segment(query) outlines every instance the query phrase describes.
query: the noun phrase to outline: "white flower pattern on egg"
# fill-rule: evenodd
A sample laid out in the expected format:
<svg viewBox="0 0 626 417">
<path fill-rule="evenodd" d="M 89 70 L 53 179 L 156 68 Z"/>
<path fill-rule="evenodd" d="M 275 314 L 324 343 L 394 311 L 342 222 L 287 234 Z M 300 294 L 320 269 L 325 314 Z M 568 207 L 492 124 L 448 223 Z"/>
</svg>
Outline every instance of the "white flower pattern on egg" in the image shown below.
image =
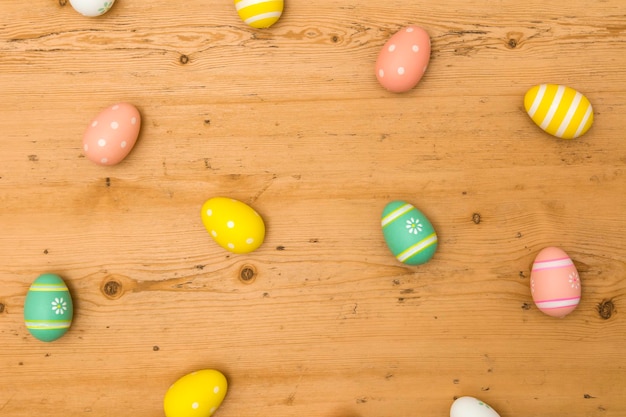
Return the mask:
<svg viewBox="0 0 626 417">
<path fill-rule="evenodd" d="M 571 287 L 576 289 L 579 288 L 580 281 L 579 276 L 577 272 L 573 272 L 569 274 L 569 282 L 571 285 Z"/>
<path fill-rule="evenodd" d="M 67 303 L 62 297 L 58 298 L 55 297 L 54 301 L 52 301 L 52 310 L 58 315 L 63 315 L 67 309 Z"/>
<path fill-rule="evenodd" d="M 423 230 L 423 227 L 419 219 L 411 218 L 405 222 L 407 223 L 406 228 L 407 228 L 409 233 L 411 234 L 415 234 L 416 235 Z"/>
</svg>

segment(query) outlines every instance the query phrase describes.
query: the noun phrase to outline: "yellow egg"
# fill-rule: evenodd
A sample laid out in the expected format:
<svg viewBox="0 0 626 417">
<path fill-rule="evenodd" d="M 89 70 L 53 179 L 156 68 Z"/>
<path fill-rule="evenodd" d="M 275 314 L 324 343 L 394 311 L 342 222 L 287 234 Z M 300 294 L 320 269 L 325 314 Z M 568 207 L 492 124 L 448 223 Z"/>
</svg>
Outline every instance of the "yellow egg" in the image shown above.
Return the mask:
<svg viewBox="0 0 626 417">
<path fill-rule="evenodd" d="M 240 17 L 245 23 L 254 28 L 267 28 L 276 23 L 282 14 L 284 4 L 284 0 L 235 0 L 235 6 Z"/>
<path fill-rule="evenodd" d="M 258 248 L 263 242 L 265 235 L 265 225 L 260 215 L 253 209 L 244 203 L 234 199 L 222 197 L 217 197 L 207 200 L 203 205 L 201 211 L 202 222 L 209 233 L 218 244 L 225 249 L 238 254 L 251 252 Z"/>
<path fill-rule="evenodd" d="M 166 417 L 210 417 L 221 404 L 226 394 L 228 386 L 226 378 L 221 372 L 211 369 L 206 369 L 187 374 L 176 381 L 168 390 L 165 395 L 164 402 L 164 409 Z"/>
<path fill-rule="evenodd" d="M 570 87 L 553 84 L 543 84 L 532 87 L 525 95 L 524 104 L 526 111 L 535 124 L 548 133 L 561 139 L 572 139 L 580 136 L 587 132 L 593 123 L 593 110 L 590 102 L 584 95 Z"/>
</svg>

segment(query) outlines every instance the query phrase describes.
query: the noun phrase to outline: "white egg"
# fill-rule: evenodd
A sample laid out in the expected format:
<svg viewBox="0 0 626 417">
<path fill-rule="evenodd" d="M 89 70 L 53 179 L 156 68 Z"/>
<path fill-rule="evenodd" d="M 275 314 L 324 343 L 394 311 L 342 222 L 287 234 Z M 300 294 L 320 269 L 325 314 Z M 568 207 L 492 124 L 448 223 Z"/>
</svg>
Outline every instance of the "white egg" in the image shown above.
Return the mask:
<svg viewBox="0 0 626 417">
<path fill-rule="evenodd" d="M 85 16 L 92 17 L 99 16 L 107 12 L 111 8 L 115 1 L 116 0 L 70 0 L 71 6 L 79 13 Z"/>
<path fill-rule="evenodd" d="M 473 397 L 465 396 L 455 400 L 452 405 L 450 411 L 450 417 L 500 417 L 498 413 L 487 404 Z"/>
</svg>

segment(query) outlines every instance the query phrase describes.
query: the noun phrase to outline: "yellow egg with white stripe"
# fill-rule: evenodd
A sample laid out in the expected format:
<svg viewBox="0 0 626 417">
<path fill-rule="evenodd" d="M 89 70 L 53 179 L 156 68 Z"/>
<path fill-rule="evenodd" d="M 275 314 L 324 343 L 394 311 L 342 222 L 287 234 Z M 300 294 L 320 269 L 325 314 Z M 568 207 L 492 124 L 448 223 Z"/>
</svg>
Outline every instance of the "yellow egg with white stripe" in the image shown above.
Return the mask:
<svg viewBox="0 0 626 417">
<path fill-rule="evenodd" d="M 268 28 L 278 21 L 282 14 L 284 6 L 284 0 L 235 0 L 235 6 L 240 17 L 245 23 L 254 28 Z"/>
<path fill-rule="evenodd" d="M 524 102 L 525 110 L 533 121 L 544 131 L 554 136 L 564 139 L 571 139 L 576 138 L 586 133 L 593 123 L 593 110 L 590 102 L 584 95 L 572 88 L 563 85 L 549 84 L 543 84 L 532 87 L 525 95 Z"/>
</svg>

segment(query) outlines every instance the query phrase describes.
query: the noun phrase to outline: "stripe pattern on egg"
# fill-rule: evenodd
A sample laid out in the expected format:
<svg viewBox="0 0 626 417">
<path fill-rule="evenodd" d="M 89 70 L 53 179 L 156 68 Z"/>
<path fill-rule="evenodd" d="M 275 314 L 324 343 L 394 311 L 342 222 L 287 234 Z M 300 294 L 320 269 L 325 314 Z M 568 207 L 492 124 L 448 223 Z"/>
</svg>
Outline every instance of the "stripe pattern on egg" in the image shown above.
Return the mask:
<svg viewBox="0 0 626 417">
<path fill-rule="evenodd" d="M 587 132 L 593 123 L 594 118 L 593 109 L 590 102 L 584 95 L 570 87 L 553 84 L 542 84 L 532 87 L 524 96 L 524 106 L 526 111 L 535 124 L 551 135 L 564 139 L 573 139 L 581 136 Z"/>
<path fill-rule="evenodd" d="M 42 341 L 48 342 L 56 340 L 62 336 L 67 332 L 71 325 L 73 317 L 73 305 L 71 296 L 68 288 L 62 278 L 55 274 L 48 273 L 39 276 L 31 285 L 27 293 L 24 306 L 24 319 L 27 330 L 36 338 Z"/>
<path fill-rule="evenodd" d="M 248 25 L 255 28 L 268 28 L 278 21 L 282 14 L 284 6 L 284 0 L 235 0 L 235 7 L 242 21 Z"/>
<path fill-rule="evenodd" d="M 433 256 L 437 248 L 438 242 L 438 237 L 431 223 L 424 214 L 412 205 L 403 201 L 393 201 L 384 208 L 382 215 L 381 224 L 385 241 L 391 251 L 398 261 L 410 265 L 417 265 L 422 264 L 430 260 Z"/>
<path fill-rule="evenodd" d="M 581 296 L 581 281 L 577 270 L 571 258 L 560 248 L 548 247 L 540 251 L 533 262 L 530 279 L 531 293 L 535 304 L 539 310 L 548 315 L 561 318 L 572 312 L 580 302 Z"/>
</svg>

